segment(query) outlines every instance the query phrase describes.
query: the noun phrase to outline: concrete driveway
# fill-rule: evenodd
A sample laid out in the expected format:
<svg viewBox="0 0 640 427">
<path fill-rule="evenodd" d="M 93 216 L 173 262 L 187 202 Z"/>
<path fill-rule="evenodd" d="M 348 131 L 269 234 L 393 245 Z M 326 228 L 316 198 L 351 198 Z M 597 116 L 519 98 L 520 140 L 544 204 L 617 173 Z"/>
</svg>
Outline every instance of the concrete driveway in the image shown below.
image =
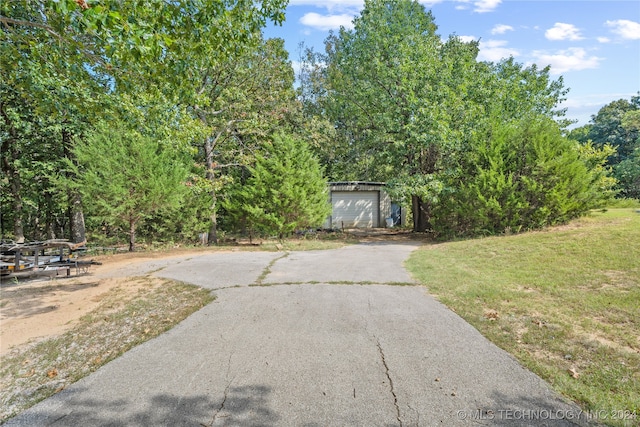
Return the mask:
<svg viewBox="0 0 640 427">
<path fill-rule="evenodd" d="M 243 426 L 557 426 L 588 425 L 577 407 L 565 402 L 540 379 L 520 366 L 511 356 L 491 344 L 462 319 L 429 296 L 422 286 L 400 286 L 414 282 L 401 265 L 418 244 L 371 243 L 345 247 L 337 250 L 283 253 L 243 252 L 202 255 L 165 265 L 134 265 L 134 271 L 183 280 L 216 290 L 217 299 L 170 331 L 134 349 L 84 379 L 9 421 L 6 425 L 115 426 L 126 425 Z"/>
</svg>

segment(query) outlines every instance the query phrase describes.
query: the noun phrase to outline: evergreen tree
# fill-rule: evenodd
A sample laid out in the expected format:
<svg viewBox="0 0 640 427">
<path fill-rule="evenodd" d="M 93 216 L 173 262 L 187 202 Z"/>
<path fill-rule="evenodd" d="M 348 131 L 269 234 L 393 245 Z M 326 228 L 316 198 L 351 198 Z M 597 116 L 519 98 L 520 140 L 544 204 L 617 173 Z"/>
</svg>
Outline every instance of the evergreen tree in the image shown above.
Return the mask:
<svg viewBox="0 0 640 427">
<path fill-rule="evenodd" d="M 330 213 L 330 205 L 328 200 L 327 183 L 323 176 L 322 169 L 306 143 L 284 135 L 276 135 L 271 143 L 265 147 L 265 153 L 257 156 L 255 166 L 249 168 L 251 175 L 244 186 L 225 205 L 228 211 L 237 214 L 245 214 L 249 225 L 264 233 L 275 234 L 281 239 L 298 229 L 320 226 Z"/>
<path fill-rule="evenodd" d="M 445 185 L 449 197 L 443 197 L 435 210 L 434 229 L 445 235 L 458 234 L 494 234 L 509 230 L 518 231 L 538 228 L 568 221 L 583 214 L 591 208 L 602 206 L 613 194 L 611 189 L 615 183 L 608 175 L 603 163 L 614 150 L 607 146 L 599 150 L 590 144 L 582 145 L 563 136 L 557 123 L 548 117 L 533 115 L 505 123 L 500 120 L 495 120 L 488 135 L 479 135 L 464 167 L 466 179 L 461 184 L 457 177 Z"/>
<path fill-rule="evenodd" d="M 104 223 L 129 230 L 129 250 L 133 251 L 135 246 L 136 227 L 141 220 L 162 209 L 175 208 L 179 205 L 186 188 L 184 184 L 187 174 L 184 158 L 180 158 L 179 151 L 164 141 L 149 137 L 129 128 L 125 124 L 116 121 L 108 124 L 102 123 L 83 141 L 77 144 L 74 149 L 77 165 L 68 164 L 75 173 L 76 179 L 75 184 L 87 202 L 87 211 Z"/>
</svg>

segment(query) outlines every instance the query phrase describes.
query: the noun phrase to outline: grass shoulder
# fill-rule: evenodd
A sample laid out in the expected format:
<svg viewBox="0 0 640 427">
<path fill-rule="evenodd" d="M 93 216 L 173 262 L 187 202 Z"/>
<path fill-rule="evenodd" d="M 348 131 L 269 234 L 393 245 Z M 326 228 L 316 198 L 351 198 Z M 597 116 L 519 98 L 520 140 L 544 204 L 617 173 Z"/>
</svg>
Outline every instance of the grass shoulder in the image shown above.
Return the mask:
<svg viewBox="0 0 640 427">
<path fill-rule="evenodd" d="M 636 414 L 636 418 L 600 420 L 614 426 L 636 425 L 640 417 L 640 266 L 640 213 L 628 208 L 594 212 L 566 225 L 535 232 L 446 243 L 425 246 L 412 254 L 407 264 L 410 271 L 430 292 L 499 346 L 517 357 L 521 363 L 542 377 L 561 393 L 580 404 L 585 410 Z"/>
</svg>

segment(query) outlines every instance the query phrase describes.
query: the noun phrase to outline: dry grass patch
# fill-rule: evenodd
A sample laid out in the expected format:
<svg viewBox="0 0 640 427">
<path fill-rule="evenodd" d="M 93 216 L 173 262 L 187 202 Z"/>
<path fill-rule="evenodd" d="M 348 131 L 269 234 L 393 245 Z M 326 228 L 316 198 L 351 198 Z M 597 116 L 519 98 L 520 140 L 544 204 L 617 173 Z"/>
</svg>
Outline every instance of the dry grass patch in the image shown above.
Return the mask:
<svg viewBox="0 0 640 427">
<path fill-rule="evenodd" d="M 0 372 L 0 423 L 36 403 L 54 394 L 135 346 L 154 337 L 171 328 L 188 316 L 213 300 L 211 293 L 198 287 L 160 278 L 139 277 L 129 278 L 129 282 L 112 289 L 102 297 L 97 308 L 81 318 L 74 327 L 61 335 L 18 348 L 3 357 Z M 135 286 L 138 290 L 132 293 L 129 286 Z"/>
</svg>

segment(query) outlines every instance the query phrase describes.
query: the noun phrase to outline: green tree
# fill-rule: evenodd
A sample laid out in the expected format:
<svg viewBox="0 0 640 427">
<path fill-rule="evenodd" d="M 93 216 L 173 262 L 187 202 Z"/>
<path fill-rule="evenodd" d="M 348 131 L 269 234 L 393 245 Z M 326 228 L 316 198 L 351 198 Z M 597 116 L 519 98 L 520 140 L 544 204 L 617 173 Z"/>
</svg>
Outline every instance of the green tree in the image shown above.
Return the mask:
<svg viewBox="0 0 640 427">
<path fill-rule="evenodd" d="M 640 95 L 631 97 L 630 101 L 623 99 L 616 100 L 602 107 L 591 119 L 592 125 L 589 131 L 588 138 L 597 146 L 602 146 L 608 144 L 615 148 L 616 152 L 608 162 L 612 166 L 627 159 L 634 151 L 638 143 L 640 136 L 640 130 L 632 125 L 632 115 L 628 116 L 626 115 L 635 111 L 640 110 Z M 623 120 L 627 117 L 628 127 L 623 126 Z"/>
<path fill-rule="evenodd" d="M 456 182 L 447 182 L 446 188 L 450 190 L 436 207 L 434 228 L 442 235 L 496 234 L 507 230 L 516 231 L 532 229 L 567 221 L 583 214 L 591 208 L 602 206 L 613 194 L 611 189 L 615 181 L 608 177 L 604 166 L 607 156 L 613 152 L 612 148 L 597 149 L 590 145 L 581 145 L 563 136 L 557 123 L 544 115 L 534 115 L 506 122 L 496 119 L 488 135 L 478 136 L 472 151 L 473 155 L 464 171 L 466 178 L 462 184 L 456 187 Z"/>
<path fill-rule="evenodd" d="M 632 96 L 630 101 L 622 99 L 611 102 L 600 109 L 597 114 L 592 116 L 590 124 L 572 131 L 569 136 L 583 143 L 592 142 L 595 147 L 611 146 L 614 150 L 608 158 L 607 164 L 613 171 L 612 175 L 618 180 L 618 197 L 640 198 L 640 95 Z"/>
<path fill-rule="evenodd" d="M 627 158 L 615 165 L 614 170 L 614 176 L 619 180 L 620 195 L 624 197 L 631 198 L 640 199 L 640 107 L 636 110 L 627 111 L 623 117 L 620 125 L 628 132 L 636 132 L 637 138 L 635 144 L 632 144 L 633 150 Z"/>
<path fill-rule="evenodd" d="M 186 189 L 185 183 L 188 170 L 185 164 L 185 158 L 170 143 L 147 136 L 119 121 L 113 121 L 108 123 L 102 122 L 82 141 L 74 147 L 75 163 L 69 162 L 69 166 L 74 173 L 76 187 L 91 204 L 88 208 L 91 213 L 102 222 L 127 230 L 129 237 L 129 250 L 133 252 L 135 245 L 136 227 L 140 221 L 161 209 L 179 206 Z"/>
<path fill-rule="evenodd" d="M 466 43 L 454 35 L 444 42 L 438 34 L 433 15 L 415 0 L 367 0 L 361 14 L 355 18 L 353 30 L 342 29 L 325 41 L 327 54 L 315 62 L 327 64 L 323 67 L 308 66 L 311 75 L 301 81 L 308 86 L 302 89 L 306 103 L 315 105 L 311 110 L 323 115 L 334 125 L 341 146 L 340 157 L 330 167 L 333 178 L 336 171 L 343 171 L 342 179 L 362 179 L 388 181 L 396 195 L 402 195 L 412 203 L 414 231 L 424 231 L 433 227 L 433 210 L 446 186 L 466 179 L 460 166 L 472 155 L 473 139 L 478 135 L 486 135 L 491 126 L 490 117 L 496 117 L 505 122 L 531 113 L 560 118 L 564 112 L 555 109 L 565 93 L 561 80 L 551 81 L 548 68 L 525 67 L 510 59 L 494 64 L 477 61 L 478 42 Z"/>
<path fill-rule="evenodd" d="M 183 105 L 207 105 L 207 98 L 199 91 L 203 68 L 215 68 L 244 51 L 247 46 L 252 45 L 268 19 L 279 24 L 283 21 L 285 0 L 265 0 L 254 2 L 239 0 L 167 1 L 161 0 L 113 1 L 108 2 L 65 0 L 17 0 L 0 3 L 0 51 L 2 92 L 16 94 L 10 98 L 3 97 L 3 111 L 7 112 L 1 123 L 0 136 L 3 148 L 3 197 L 13 205 L 9 215 L 14 223 L 14 234 L 21 239 L 32 212 L 40 213 L 65 209 L 69 211 L 71 236 L 81 235 L 81 200 L 73 191 L 60 197 L 37 198 L 31 195 L 49 194 L 46 179 L 40 180 L 43 191 L 26 192 L 31 186 L 24 185 L 32 175 L 55 172 L 64 158 L 69 157 L 72 143 L 91 127 L 88 123 L 99 121 L 126 95 L 146 99 L 138 110 L 147 112 L 153 110 L 153 102 L 172 111 L 183 111 Z M 30 139 L 32 124 L 43 130 L 42 121 L 50 122 L 57 131 L 41 133 L 53 137 Z M 49 161 L 22 156 L 18 162 L 16 155 L 47 152 Z M 52 210 L 44 205 L 48 200 L 60 200 Z M 23 104 L 7 105 L 4 100 L 18 99 Z M 106 93 L 112 105 L 104 106 L 103 99 Z M 25 150 L 27 142 L 34 150 Z M 11 194 L 5 198 L 4 189 Z"/>
<path fill-rule="evenodd" d="M 40 2 L 17 2 L 2 3 L 2 11 L 10 11 L 0 30 L 0 83 L 2 95 L 2 132 L 3 153 L 21 152 L 19 163 L 6 157 L 3 161 L 5 172 L 13 184 L 8 188 L 14 201 L 23 199 L 22 208 L 17 210 L 18 203 L 5 217 L 13 218 L 14 226 L 23 223 L 27 235 L 36 239 L 43 234 L 42 226 L 46 223 L 46 234 L 52 237 L 64 237 L 57 225 L 66 224 L 69 232 L 63 232 L 75 242 L 84 241 L 84 221 L 80 196 L 76 193 L 56 194 L 48 176 L 61 168 L 63 158 L 69 157 L 72 141 L 83 133 L 93 112 L 98 111 L 105 90 L 98 72 L 90 72 L 76 46 L 61 42 L 43 28 L 17 25 L 13 22 L 28 22 L 33 18 L 50 19 Z M 15 194 L 14 189 L 20 189 L 20 194 Z M 22 181 L 24 185 L 14 185 Z"/>
<path fill-rule="evenodd" d="M 248 168 L 251 175 L 247 182 L 239 188 L 235 199 L 231 196 L 225 204 L 228 210 L 238 216 L 246 215 L 249 225 L 264 233 L 275 234 L 281 239 L 298 229 L 320 226 L 330 213 L 330 205 L 328 199 L 327 183 L 322 174 L 322 169 L 305 142 L 280 134 L 275 136 L 271 142 L 265 144 L 264 153 L 257 156 L 255 166 Z"/>
<path fill-rule="evenodd" d="M 201 71 L 199 96 L 205 103 L 193 106 L 194 113 L 209 134 L 198 143 L 203 158 L 210 197 L 208 240 L 211 244 L 217 244 L 218 214 L 218 198 L 226 185 L 243 172 L 245 167 L 254 162 L 254 155 L 263 140 L 270 137 L 276 130 L 284 130 L 299 110 L 293 87 L 294 79 L 293 71 L 282 39 L 263 40 L 257 35 L 253 44 L 247 46 L 245 50 L 221 63 L 204 63 Z"/>
<path fill-rule="evenodd" d="M 33 39 L 45 37 L 60 47 L 61 51 L 74 52 L 74 58 L 81 56 L 80 64 L 90 67 L 96 72 L 101 71 L 112 77 L 117 85 L 155 87 L 167 91 L 183 101 L 197 96 L 191 67 L 205 61 L 220 60 L 244 48 L 265 24 L 267 19 L 280 24 L 284 19 L 285 0 L 264 0 L 255 2 L 242 0 L 180 0 L 168 2 L 163 0 L 111 1 L 106 2 L 69 0 L 16 0 L 0 3 L 0 20 L 2 35 L 15 44 L 26 47 L 33 44 Z M 45 59 L 46 55 L 41 55 L 34 49 L 31 53 L 34 58 Z"/>
</svg>

